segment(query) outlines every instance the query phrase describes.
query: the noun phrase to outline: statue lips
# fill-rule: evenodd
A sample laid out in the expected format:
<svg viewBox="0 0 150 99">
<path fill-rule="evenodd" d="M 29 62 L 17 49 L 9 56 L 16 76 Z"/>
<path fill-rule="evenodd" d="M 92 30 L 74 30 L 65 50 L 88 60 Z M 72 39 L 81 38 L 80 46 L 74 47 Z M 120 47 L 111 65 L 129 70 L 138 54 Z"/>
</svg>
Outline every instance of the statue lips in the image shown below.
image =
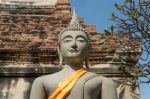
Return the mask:
<svg viewBox="0 0 150 99">
<path fill-rule="evenodd" d="M 69 51 L 72 57 L 73 56 L 78 56 L 79 55 L 80 57 L 79 53 L 80 55 L 80 51 L 75 49 L 73 49 L 69 50 Z"/>
<path fill-rule="evenodd" d="M 76 50 L 69 50 L 69 52 L 74 53 L 78 53 L 80 51 L 78 50 L 74 49 Z"/>
</svg>

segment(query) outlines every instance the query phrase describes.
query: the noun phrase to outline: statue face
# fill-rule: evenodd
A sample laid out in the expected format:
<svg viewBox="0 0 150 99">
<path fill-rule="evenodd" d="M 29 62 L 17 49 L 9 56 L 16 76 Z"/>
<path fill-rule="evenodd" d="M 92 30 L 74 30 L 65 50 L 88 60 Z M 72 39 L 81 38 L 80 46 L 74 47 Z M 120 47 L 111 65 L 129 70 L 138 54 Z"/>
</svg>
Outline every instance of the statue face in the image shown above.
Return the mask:
<svg viewBox="0 0 150 99">
<path fill-rule="evenodd" d="M 88 38 L 86 34 L 84 32 L 80 31 L 68 31 L 64 32 L 61 36 L 60 41 L 61 39 L 60 44 L 60 50 L 63 57 L 65 61 L 68 61 L 74 63 L 80 63 L 84 61 L 86 56 L 88 55 L 89 49 Z"/>
</svg>

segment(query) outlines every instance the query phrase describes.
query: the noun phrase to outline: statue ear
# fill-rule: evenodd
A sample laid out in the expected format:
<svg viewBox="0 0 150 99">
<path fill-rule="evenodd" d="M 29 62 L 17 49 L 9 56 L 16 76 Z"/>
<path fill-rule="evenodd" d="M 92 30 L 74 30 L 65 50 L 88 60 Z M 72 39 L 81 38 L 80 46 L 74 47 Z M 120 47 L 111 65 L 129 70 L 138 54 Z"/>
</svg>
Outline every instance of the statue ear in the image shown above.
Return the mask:
<svg viewBox="0 0 150 99">
<path fill-rule="evenodd" d="M 63 64 L 63 56 L 62 55 L 59 47 L 57 47 L 58 52 L 59 56 L 59 66 L 62 66 Z"/>
<path fill-rule="evenodd" d="M 85 59 L 85 64 L 86 68 L 89 68 L 90 66 L 90 59 L 89 58 L 91 46 L 90 43 L 88 47 L 87 55 Z"/>
<path fill-rule="evenodd" d="M 86 68 L 89 68 L 89 57 L 88 55 L 85 59 L 85 64 Z"/>
</svg>

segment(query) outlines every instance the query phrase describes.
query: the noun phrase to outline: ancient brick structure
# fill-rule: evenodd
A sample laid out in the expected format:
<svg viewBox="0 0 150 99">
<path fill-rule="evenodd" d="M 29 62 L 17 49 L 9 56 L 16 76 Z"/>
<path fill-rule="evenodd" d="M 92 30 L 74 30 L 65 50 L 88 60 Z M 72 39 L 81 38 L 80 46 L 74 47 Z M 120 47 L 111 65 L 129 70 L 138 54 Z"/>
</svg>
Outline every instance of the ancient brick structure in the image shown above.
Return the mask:
<svg viewBox="0 0 150 99">
<path fill-rule="evenodd" d="M 0 99 L 7 99 L 9 96 L 12 99 L 28 99 L 30 87 L 33 80 L 34 76 L 38 76 L 43 74 L 52 73 L 59 70 L 54 67 L 50 69 L 50 65 L 58 65 L 57 40 L 57 36 L 60 32 L 62 30 L 67 27 L 71 19 L 71 14 L 72 16 L 69 0 L 43 0 L 43 3 L 41 3 L 37 0 L 0 0 L 0 68 L 0 75 L 2 76 L 1 80 L 4 80 L 4 82 L 0 82 L 0 84 L 5 86 L 0 86 L 0 89 L 2 89 L 2 95 L 0 95 Z M 130 33 L 116 33 L 112 35 L 107 35 L 104 33 L 96 33 L 96 26 L 92 25 L 84 25 L 84 18 L 79 18 L 80 23 L 84 27 L 89 34 L 91 38 L 91 42 L 90 63 L 91 65 L 102 64 L 105 66 L 111 65 L 111 68 L 107 68 L 105 71 L 106 68 L 100 69 L 95 69 L 94 72 L 100 73 L 109 77 L 120 77 L 123 71 L 119 71 L 120 64 L 125 63 L 130 66 L 134 66 L 138 59 L 140 52 L 140 42 L 137 40 L 132 40 Z M 19 88 L 20 90 L 20 83 L 25 86 L 29 86 L 27 88 L 23 87 L 20 92 L 20 94 L 25 93 L 26 97 L 24 96 L 19 96 L 11 91 L 8 85 L 13 85 L 13 82 L 17 84 L 13 87 L 14 89 Z M 23 76 L 30 77 L 28 78 L 16 78 Z M 4 79 L 8 77 L 11 77 L 11 79 Z M 40 68 L 44 66 L 46 68 Z M 124 98 L 127 99 L 132 99 L 130 98 Z"/>
<path fill-rule="evenodd" d="M 20 7 L 17 3 L 13 5 L 12 1 L 16 1 L 14 0 L 10 0 L 12 4 L 8 4 L 5 2 L 1 3 L 0 6 L 0 14 L 1 12 L 0 21 L 0 53 L 1 53 L 0 58 L 0 62 L 2 63 L 15 62 L 26 63 L 30 62 L 31 63 L 58 64 L 58 56 L 56 48 L 57 44 L 57 36 L 59 32 L 69 24 L 71 17 L 71 13 L 70 4 L 68 0 L 58 0 L 55 5 L 39 6 L 35 6 L 31 7 L 30 5 L 24 4 L 24 6 L 22 2 L 22 7 Z M 119 41 L 123 41 L 122 37 L 118 37 L 122 35 L 121 34 L 117 34 L 112 36 L 107 36 L 103 33 L 96 33 L 95 28 L 96 30 L 96 27 L 92 25 L 84 25 L 84 21 L 81 17 L 80 20 L 81 24 L 88 30 L 86 31 L 90 33 L 92 42 L 91 45 L 92 45 L 91 56 L 90 61 L 91 59 L 91 64 L 95 64 L 111 62 L 113 59 L 114 54 L 116 50 L 116 49 L 121 42 Z M 138 52 L 139 44 L 140 43 L 136 43 L 136 47 L 137 47 L 136 51 Z M 124 39 L 128 39 L 131 37 L 128 37 Z M 11 6 L 12 6 L 14 7 L 12 9 Z M 11 9 L 7 9 L 10 7 Z M 124 34 L 127 35 L 129 34 Z"/>
<path fill-rule="evenodd" d="M 38 63 L 42 62 L 45 63 L 49 63 L 53 64 L 57 62 L 58 61 L 58 57 L 56 48 L 57 42 L 57 36 L 60 31 L 64 28 L 66 27 L 70 20 L 70 15 L 71 15 L 69 2 L 57 2 L 55 6 L 53 5 L 42 7 L 36 6 L 32 6 L 36 8 L 31 8 L 30 6 L 26 5 L 25 4 L 23 8 L 21 8 L 16 5 L 18 4 L 14 5 L 14 9 L 8 9 L 8 5 L 9 6 L 11 7 L 11 3 L 10 5 L 6 4 L 1 4 L 0 8 L 1 10 L 0 23 L 0 32 L 1 44 L 0 49 L 2 54 L 0 58 L 1 62 L 6 62 L 4 63 L 13 62 L 19 62 L 24 63 L 22 62 L 28 63 L 26 62 Z"/>
</svg>

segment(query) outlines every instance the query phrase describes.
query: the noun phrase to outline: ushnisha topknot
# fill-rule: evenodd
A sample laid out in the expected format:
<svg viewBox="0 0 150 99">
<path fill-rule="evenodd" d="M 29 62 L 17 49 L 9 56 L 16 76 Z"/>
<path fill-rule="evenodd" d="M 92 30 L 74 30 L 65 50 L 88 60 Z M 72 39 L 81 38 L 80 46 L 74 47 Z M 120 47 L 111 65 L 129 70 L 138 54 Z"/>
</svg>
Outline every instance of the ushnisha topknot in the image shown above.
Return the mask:
<svg viewBox="0 0 150 99">
<path fill-rule="evenodd" d="M 60 44 L 61 36 L 64 32 L 69 31 L 81 31 L 85 33 L 87 35 L 88 39 L 88 43 L 90 43 L 90 39 L 89 35 L 88 35 L 83 27 L 81 27 L 78 21 L 76 10 L 74 9 L 72 17 L 72 19 L 69 26 L 63 30 L 62 30 L 58 36 L 58 44 Z"/>
</svg>

